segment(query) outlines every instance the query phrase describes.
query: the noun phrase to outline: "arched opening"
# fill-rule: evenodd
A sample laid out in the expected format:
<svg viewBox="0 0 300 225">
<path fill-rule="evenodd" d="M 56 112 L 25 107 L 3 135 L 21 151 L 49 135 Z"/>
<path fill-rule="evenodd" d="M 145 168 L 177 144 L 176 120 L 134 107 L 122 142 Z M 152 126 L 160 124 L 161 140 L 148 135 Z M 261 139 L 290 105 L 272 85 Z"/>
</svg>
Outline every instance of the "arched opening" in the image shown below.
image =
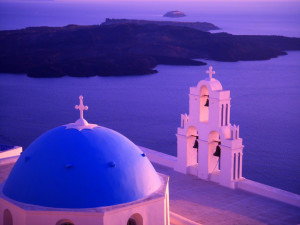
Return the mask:
<svg viewBox="0 0 300 225">
<path fill-rule="evenodd" d="M 56 224 L 57 225 L 74 225 L 74 224 L 71 220 L 65 219 L 61 219 L 63 220 L 59 220 Z"/>
<path fill-rule="evenodd" d="M 136 221 L 134 219 L 130 218 L 129 219 L 127 223 L 127 225 L 137 225 Z"/>
<path fill-rule="evenodd" d="M 208 122 L 209 118 L 209 94 L 207 86 L 203 85 L 200 90 L 200 114 L 199 112 L 200 119 L 199 117 L 200 122 Z"/>
<path fill-rule="evenodd" d="M 188 128 L 187 133 L 187 164 L 188 166 L 197 165 L 198 161 L 198 133 L 196 128 L 192 126 Z"/>
<path fill-rule="evenodd" d="M 11 212 L 7 209 L 5 209 L 3 215 L 3 225 L 13 225 L 13 220 Z"/>
<path fill-rule="evenodd" d="M 220 171 L 220 160 L 221 154 L 220 152 L 220 157 L 216 156 L 215 156 L 218 152 L 217 147 L 220 150 L 220 145 L 221 140 L 220 139 L 219 133 L 215 131 L 213 131 L 209 133 L 208 142 L 208 149 L 209 147 L 208 154 L 208 172 L 210 173 L 214 173 Z"/>
<path fill-rule="evenodd" d="M 133 214 L 128 220 L 127 225 L 143 225 L 143 219 L 141 215 L 137 213 Z"/>
</svg>

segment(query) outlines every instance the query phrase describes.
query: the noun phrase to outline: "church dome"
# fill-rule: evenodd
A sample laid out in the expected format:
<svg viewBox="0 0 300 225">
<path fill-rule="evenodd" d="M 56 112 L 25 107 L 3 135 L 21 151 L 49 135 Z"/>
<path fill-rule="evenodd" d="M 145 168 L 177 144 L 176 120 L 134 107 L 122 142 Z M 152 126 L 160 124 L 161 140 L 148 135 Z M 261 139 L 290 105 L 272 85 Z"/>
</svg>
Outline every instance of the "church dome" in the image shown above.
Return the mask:
<svg viewBox="0 0 300 225">
<path fill-rule="evenodd" d="M 114 130 L 87 123 L 82 117 L 75 123 L 55 128 L 42 135 L 33 142 L 21 155 L 11 172 L 3 188 L 3 193 L 10 198 L 20 202 L 37 205 L 58 208 L 90 208 L 115 205 L 134 201 L 145 197 L 158 190 L 161 185 L 161 180 L 150 162 L 140 149 L 132 142 L 124 136 Z"/>
</svg>

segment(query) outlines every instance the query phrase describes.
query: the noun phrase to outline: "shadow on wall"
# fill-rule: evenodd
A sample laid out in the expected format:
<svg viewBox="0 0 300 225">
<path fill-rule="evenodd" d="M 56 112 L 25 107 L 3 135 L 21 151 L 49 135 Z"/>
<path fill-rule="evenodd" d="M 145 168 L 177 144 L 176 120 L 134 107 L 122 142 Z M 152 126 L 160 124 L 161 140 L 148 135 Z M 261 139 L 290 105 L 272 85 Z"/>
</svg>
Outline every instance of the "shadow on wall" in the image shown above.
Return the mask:
<svg viewBox="0 0 300 225">
<path fill-rule="evenodd" d="M 3 219 L 3 225 L 13 225 L 13 220 L 11 212 L 7 209 L 4 210 Z"/>
<path fill-rule="evenodd" d="M 137 213 L 136 213 L 132 215 L 129 219 L 127 223 L 127 225 L 143 225 L 143 220 L 141 215 Z"/>
</svg>

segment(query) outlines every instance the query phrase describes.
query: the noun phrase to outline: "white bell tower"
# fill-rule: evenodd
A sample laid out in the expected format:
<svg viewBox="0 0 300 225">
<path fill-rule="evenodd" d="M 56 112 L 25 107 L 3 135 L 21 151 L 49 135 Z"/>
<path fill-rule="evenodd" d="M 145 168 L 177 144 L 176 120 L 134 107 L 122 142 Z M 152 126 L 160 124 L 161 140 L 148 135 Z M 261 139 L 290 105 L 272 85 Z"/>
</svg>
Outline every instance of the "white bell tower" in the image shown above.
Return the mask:
<svg viewBox="0 0 300 225">
<path fill-rule="evenodd" d="M 181 125 L 177 131 L 177 162 L 175 166 L 175 170 L 186 174 L 192 174 L 202 179 L 214 181 L 228 187 L 235 188 L 235 181 L 242 179 L 242 165 L 243 149 L 242 140 L 239 136 L 239 126 L 231 125 L 230 120 L 230 90 L 223 90 L 221 83 L 211 76 L 215 73 L 210 66 L 208 72 L 209 77 L 199 82 L 196 87 L 191 87 L 189 97 L 189 115 L 185 114 L 181 114 Z"/>
</svg>

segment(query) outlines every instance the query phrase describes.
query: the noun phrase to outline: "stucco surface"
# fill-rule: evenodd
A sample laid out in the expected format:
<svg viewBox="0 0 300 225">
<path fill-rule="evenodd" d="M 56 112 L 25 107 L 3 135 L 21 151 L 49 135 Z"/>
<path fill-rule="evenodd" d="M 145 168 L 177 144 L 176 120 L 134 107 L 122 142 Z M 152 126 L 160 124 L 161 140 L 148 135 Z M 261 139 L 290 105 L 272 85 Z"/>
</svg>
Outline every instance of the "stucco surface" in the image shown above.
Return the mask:
<svg viewBox="0 0 300 225">
<path fill-rule="evenodd" d="M 170 209 L 171 211 L 201 224 L 218 225 L 233 225 L 237 224 L 242 225 L 249 225 L 276 224 L 280 225 L 287 224 L 300 224 L 300 208 L 263 197 L 240 190 L 234 190 L 221 186 L 217 184 L 199 179 L 191 175 L 185 175 L 174 171 L 173 169 L 155 164 L 153 164 L 157 171 L 170 176 L 169 189 L 170 187 Z"/>
<path fill-rule="evenodd" d="M 3 183 L 7 178 L 9 174 L 15 163 L 16 162 L 12 162 L 12 163 L 1 165 L 0 166 L 0 183 Z"/>
</svg>

